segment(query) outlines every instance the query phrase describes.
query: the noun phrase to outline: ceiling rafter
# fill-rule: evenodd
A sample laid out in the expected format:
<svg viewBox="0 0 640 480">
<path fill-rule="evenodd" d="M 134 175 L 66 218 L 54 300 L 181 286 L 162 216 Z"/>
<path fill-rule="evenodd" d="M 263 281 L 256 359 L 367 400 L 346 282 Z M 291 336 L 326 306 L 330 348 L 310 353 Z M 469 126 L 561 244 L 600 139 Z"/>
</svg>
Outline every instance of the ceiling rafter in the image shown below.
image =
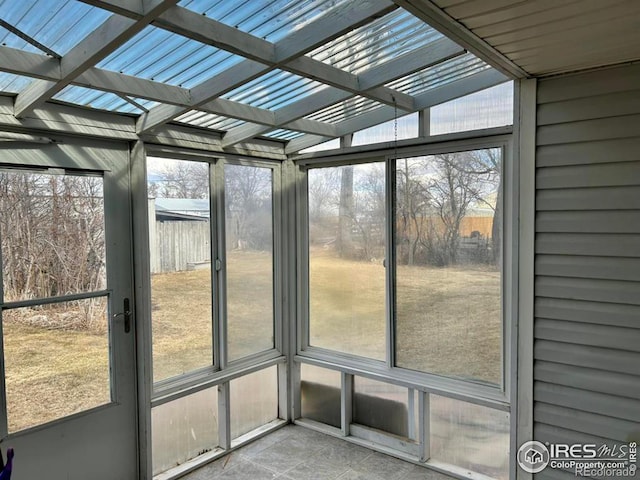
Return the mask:
<svg viewBox="0 0 640 480">
<path fill-rule="evenodd" d="M 289 142 L 295 146 L 343 135 L 385 121 L 391 111 L 411 112 L 420 110 L 426 94 L 413 96 L 385 86 L 390 82 L 463 54 L 467 51 L 446 37 L 357 74 L 346 71 L 305 55 L 321 46 L 402 6 L 422 19 L 431 0 L 353 0 L 328 11 L 315 20 L 290 33 L 280 40 L 271 42 L 177 5 L 178 0 L 79 0 L 116 13 L 79 43 L 60 60 L 0 46 L 0 70 L 39 78 L 18 94 L 14 104 L 15 116 L 24 116 L 70 84 L 111 92 L 117 95 L 149 99 L 162 104 L 145 111 L 137 120 L 136 132 L 142 135 L 194 109 L 248 122 L 228 131 L 222 140 L 223 147 L 228 147 L 279 128 L 304 132 L 304 136 Z M 101 69 L 93 66 L 151 23 L 157 27 L 243 57 L 237 64 L 189 89 Z M 223 98 L 225 94 L 276 69 L 280 69 L 324 84 L 325 88 L 276 110 L 270 110 Z M 378 102 L 383 106 L 335 124 L 304 117 L 357 95 Z M 451 82 L 463 86 L 457 96 L 464 95 L 465 89 L 481 89 L 485 76 L 478 74 L 464 80 L 475 78 L 478 84 Z M 7 66 L 3 59 L 19 60 Z M 440 31 L 450 32 L 438 24 Z"/>
<path fill-rule="evenodd" d="M 496 70 L 490 69 L 472 75 L 435 88 L 416 96 L 416 110 L 423 110 L 431 107 L 508 81 L 509 77 Z M 393 107 L 385 106 L 363 114 L 355 118 L 347 120 L 336 125 L 338 136 L 342 136 L 395 119 L 397 113 Z M 330 136 L 307 135 L 291 140 L 285 149 L 285 153 L 294 153 L 304 149 L 332 139 Z"/>
<path fill-rule="evenodd" d="M 17 36 L 46 54 L 54 58 L 62 58 L 59 54 L 25 33 L 13 25 L 1 19 L 0 20 L 0 26 Z"/>
<path fill-rule="evenodd" d="M 189 89 L 92 67 L 71 82 L 74 85 L 110 92 L 120 96 L 131 96 L 169 104 L 184 108 L 192 108 Z M 38 78 L 46 81 L 55 82 L 60 79 L 60 66 L 58 60 L 43 55 L 6 47 L 0 47 L 0 70 L 20 75 Z M 200 111 L 260 123 L 271 128 L 278 127 L 274 111 L 251 106 L 221 98 L 217 98 L 199 106 Z M 332 125 L 317 121 L 308 121 L 300 124 L 298 129 L 306 133 L 335 134 L 335 129 Z M 128 103 L 131 99 L 124 98 Z"/>
<path fill-rule="evenodd" d="M 321 109 L 326 108 L 357 95 L 372 97 L 365 94 L 373 90 L 386 92 L 390 97 L 384 103 L 408 112 L 412 112 L 418 109 L 415 98 L 383 86 L 385 84 L 465 53 L 464 49 L 448 39 L 441 39 L 434 43 L 401 56 L 380 66 L 369 69 L 354 77 L 353 85 L 365 86 L 366 90 L 360 90 L 326 88 L 304 99 L 293 103 L 276 111 L 277 124 L 279 128 L 294 129 L 292 122 Z M 268 132 L 270 129 L 261 125 L 249 124 L 229 130 L 223 140 L 223 146 L 229 146 Z M 372 99 L 380 101 L 377 97 Z M 391 68 L 386 68 L 389 63 Z"/>
<path fill-rule="evenodd" d="M 77 44 L 65 55 L 60 60 L 60 78 L 56 81 L 38 80 L 34 81 L 22 92 L 16 97 L 14 105 L 14 115 L 19 118 L 24 116 L 51 98 L 72 82 L 78 76 L 114 51 L 124 43 L 139 32 L 167 9 L 175 5 L 178 0 L 149 0 L 143 3 L 145 12 L 136 20 L 112 14 L 106 21 Z"/>
<path fill-rule="evenodd" d="M 291 33 L 273 45 L 273 57 L 270 52 L 267 58 L 260 58 L 260 63 L 248 57 L 225 72 L 201 83 L 191 90 L 194 106 L 208 102 L 239 86 L 260 76 L 338 37 L 345 33 L 366 23 L 377 16 L 383 15 L 397 8 L 393 3 L 387 0 L 353 0 L 343 8 L 330 11 L 316 20 Z M 153 109 L 139 119 L 137 129 L 140 134 L 174 119 L 186 111 L 175 107 L 162 105 Z M 214 29 L 220 23 L 198 15 L 201 22 L 210 26 L 209 30 L 199 30 L 200 42 L 204 40 L 200 35 Z M 171 13 L 181 7 L 175 7 L 162 17 L 158 26 L 162 26 L 166 19 L 170 17 L 174 25 L 180 17 Z M 256 57 L 258 51 L 254 49 L 242 55 Z M 216 38 L 209 38 L 208 43 L 225 48 L 224 45 L 216 44 Z M 191 14 L 183 13 L 182 18 L 189 18 Z M 192 25 L 185 26 L 190 32 Z M 234 74 L 228 74 L 232 69 Z"/>
<path fill-rule="evenodd" d="M 358 11 L 352 8 L 329 13 L 326 17 L 298 31 L 294 32 L 276 44 L 264 40 L 182 7 L 175 7 L 155 20 L 154 25 L 185 37 L 204 43 L 264 64 L 266 72 L 267 67 L 278 67 L 295 74 L 322 82 L 355 93 L 359 93 L 382 103 L 393 104 L 394 100 L 410 110 L 412 101 L 410 97 L 383 87 L 375 89 L 359 88 L 357 76 L 301 54 L 314 49 L 332 38 L 327 36 L 327 25 L 337 26 L 330 18 L 340 18 L 343 22 L 345 17 L 353 16 L 349 28 L 354 28 L 362 22 L 362 8 Z M 96 6 L 111 7 L 114 11 L 122 9 L 122 2 L 109 2 L 105 6 L 99 0 L 86 2 Z M 381 15 L 393 9 L 391 2 L 387 2 L 383 11 L 375 10 L 375 15 Z M 175 109 L 164 109 L 167 115 L 172 114 Z M 220 78 L 216 77 L 211 83 L 220 84 Z M 337 25 L 341 33 L 344 29 L 341 25 Z M 456 45 L 456 50 L 462 50 Z"/>
<path fill-rule="evenodd" d="M 526 78 L 531 75 L 485 41 L 476 35 L 441 9 L 430 0 L 393 0 L 396 4 L 411 13 L 442 33 L 466 48 L 472 53 L 509 77 L 518 78 Z"/>
<path fill-rule="evenodd" d="M 129 98 L 123 98 L 130 96 L 174 105 L 184 108 L 191 108 L 191 97 L 188 89 L 98 68 L 93 66 L 73 81 L 73 85 L 114 93 L 144 111 L 141 107 Z M 60 78 L 60 61 L 37 53 L 32 53 L 8 47 L 0 47 L 0 70 L 20 75 L 38 78 L 50 82 L 57 82 Z M 270 110 L 254 107 L 222 98 L 217 98 L 198 107 L 204 112 L 231 117 L 262 124 L 272 128 L 277 127 L 275 113 Z M 331 125 L 316 121 L 301 123 L 300 131 L 320 134 L 335 133 L 335 128 Z"/>
</svg>

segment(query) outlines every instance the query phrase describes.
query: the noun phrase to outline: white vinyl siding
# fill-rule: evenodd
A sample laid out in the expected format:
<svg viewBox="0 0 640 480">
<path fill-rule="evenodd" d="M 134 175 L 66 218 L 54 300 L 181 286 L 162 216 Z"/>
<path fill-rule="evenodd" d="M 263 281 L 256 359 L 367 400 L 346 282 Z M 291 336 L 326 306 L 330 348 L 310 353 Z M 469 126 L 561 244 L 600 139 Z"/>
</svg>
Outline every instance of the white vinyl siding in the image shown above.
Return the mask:
<svg viewBox="0 0 640 480">
<path fill-rule="evenodd" d="M 640 66 L 634 65 L 538 81 L 537 100 L 535 291 L 534 355 L 534 439 L 542 441 L 572 443 L 626 442 L 640 433 Z M 546 479 L 575 478 L 572 474 L 547 469 L 535 477 Z"/>
</svg>

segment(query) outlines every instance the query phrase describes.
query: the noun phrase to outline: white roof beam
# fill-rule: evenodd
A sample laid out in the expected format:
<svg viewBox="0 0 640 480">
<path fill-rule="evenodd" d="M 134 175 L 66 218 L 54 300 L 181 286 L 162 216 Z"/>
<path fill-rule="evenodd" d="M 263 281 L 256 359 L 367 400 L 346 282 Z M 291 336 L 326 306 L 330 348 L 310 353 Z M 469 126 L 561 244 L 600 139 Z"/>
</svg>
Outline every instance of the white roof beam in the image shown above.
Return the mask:
<svg viewBox="0 0 640 480">
<path fill-rule="evenodd" d="M 180 105 L 189 105 L 191 101 L 189 90 L 180 87 L 159 82 L 92 67 L 75 79 L 72 84 L 81 86 L 119 94 L 142 98 L 159 102 Z"/>
<path fill-rule="evenodd" d="M 107 10 L 120 15 L 137 19 L 144 14 L 146 0 L 78 0 L 84 3 Z"/>
<path fill-rule="evenodd" d="M 197 107 L 265 73 L 298 56 L 303 55 L 314 48 L 338 37 L 344 33 L 365 23 L 373 17 L 386 13 L 396 8 L 394 4 L 387 0 L 352 0 L 339 10 L 340 14 L 336 16 L 330 12 L 287 36 L 273 46 L 275 53 L 275 59 L 269 54 L 259 62 L 254 59 L 258 57 L 258 47 L 242 54 L 255 58 L 244 60 L 222 73 L 198 85 L 191 90 L 193 106 Z M 138 133 L 144 133 L 188 111 L 171 106 L 163 105 L 153 109 L 138 120 L 137 127 Z M 224 48 L 224 45 L 218 44 L 215 29 L 219 26 L 219 22 L 199 16 L 199 20 L 210 24 L 210 28 L 197 33 L 197 39 Z M 192 17 L 188 13 L 181 16 L 172 17 L 173 28 L 179 28 L 177 18 L 184 20 Z M 196 35 L 192 30 L 194 26 L 186 24 L 180 27 L 185 35 Z M 158 23 L 160 27 L 177 7 L 164 15 Z M 202 35 L 208 32 L 213 35 Z"/>
<path fill-rule="evenodd" d="M 309 96 L 304 99 L 293 103 L 275 111 L 276 119 L 276 126 L 282 126 L 282 128 L 287 128 L 287 124 L 299 119 L 310 113 L 347 99 L 354 95 L 350 92 L 332 88 L 324 89 Z M 222 142 L 223 146 L 229 146 L 268 132 L 272 128 L 254 124 L 247 124 L 229 130 L 225 135 Z"/>
<path fill-rule="evenodd" d="M 293 32 L 276 44 L 276 58 L 278 63 L 284 63 L 325 44 L 329 41 L 342 35 L 346 31 L 355 29 L 368 22 L 371 18 L 387 14 L 397 8 L 392 1 L 384 0 L 352 0 L 339 7 L 328 12 L 315 21 L 298 30 Z"/>
<path fill-rule="evenodd" d="M 465 49 L 447 38 L 442 38 L 420 48 L 416 50 L 397 57 L 389 61 L 366 70 L 359 75 L 360 88 L 364 90 L 373 88 L 379 85 L 389 82 L 389 72 L 402 72 L 402 75 L 395 77 L 400 78 L 425 69 L 466 53 Z"/>
<path fill-rule="evenodd" d="M 505 82 L 510 78 L 493 68 L 430 90 L 415 97 L 416 111 L 425 109 Z M 368 112 L 335 125 L 339 136 L 348 134 L 395 119 L 397 113 L 393 107 L 385 106 L 374 111 Z M 304 135 L 291 141 L 286 148 L 286 153 L 293 153 L 330 139 L 325 137 Z"/>
<path fill-rule="evenodd" d="M 59 59 L 49 57 L 43 54 L 33 53 L 9 47 L 0 46 L 0 70 L 18 75 L 33 77 L 40 79 L 58 81 L 61 76 Z"/>
<path fill-rule="evenodd" d="M 158 126 L 168 122 L 186 112 L 210 101 L 246 82 L 262 74 L 270 68 L 252 60 L 244 60 L 212 78 L 207 80 L 190 90 L 191 98 L 191 103 L 189 107 L 179 107 L 172 105 L 161 105 L 152 109 L 148 113 L 141 115 L 137 122 L 137 133 L 145 133 Z"/>
<path fill-rule="evenodd" d="M 126 95 L 143 98 L 160 102 L 188 106 L 191 102 L 189 90 L 179 87 L 93 67 L 91 67 L 72 81 L 72 84 L 122 95 Z M 0 71 L 8 72 L 19 75 L 32 77 L 53 82 L 58 82 L 62 78 L 60 60 L 43 55 L 0 46 Z"/>
<path fill-rule="evenodd" d="M 513 62 L 485 41 L 476 35 L 441 9 L 430 0 L 394 0 L 394 2 L 442 33 L 466 48 L 472 53 L 509 77 L 516 78 L 526 78 L 530 76 L 527 72 Z"/>
<path fill-rule="evenodd" d="M 162 15 L 153 23 L 156 26 L 195 40 L 262 63 L 270 64 L 275 62 L 275 45 L 262 39 L 182 7 L 174 7 Z"/>
<path fill-rule="evenodd" d="M 295 129 L 289 124 L 293 121 L 349 98 L 356 94 L 365 96 L 410 112 L 416 110 L 413 97 L 383 86 L 384 84 L 465 53 L 464 49 L 448 39 L 441 39 L 429 45 L 363 72 L 354 78 L 346 72 L 336 73 L 334 67 L 323 68 L 314 67 L 313 73 L 323 81 L 342 80 L 350 86 L 358 85 L 358 90 L 354 91 L 342 84 L 343 89 L 327 88 L 276 111 L 277 124 L 283 128 Z M 223 139 L 223 144 L 228 146 L 268 132 L 269 128 L 253 125 L 244 125 L 230 130 Z M 310 63 L 303 59 L 297 59 L 291 63 L 301 68 Z M 374 96 L 369 94 L 375 92 Z"/>
<path fill-rule="evenodd" d="M 116 15 L 113 15 L 69 51 L 60 61 L 61 78 L 55 82 L 40 80 L 34 81 L 17 96 L 14 105 L 14 116 L 23 117 L 67 86 L 78 76 L 99 61 L 107 56 L 140 31 L 165 10 L 175 4 L 179 0 L 156 0 L 152 3 L 146 3 L 148 9 L 140 19 L 134 20 Z"/>
<path fill-rule="evenodd" d="M 393 90 L 383 86 L 366 89 L 361 88 L 358 76 L 324 63 L 305 56 L 303 56 L 293 60 L 285 65 L 284 69 L 302 76 L 309 77 L 328 85 L 373 99 L 379 102 L 393 105 L 395 102 L 400 108 L 404 108 L 410 110 L 413 108 L 413 100 L 411 96 Z"/>
</svg>

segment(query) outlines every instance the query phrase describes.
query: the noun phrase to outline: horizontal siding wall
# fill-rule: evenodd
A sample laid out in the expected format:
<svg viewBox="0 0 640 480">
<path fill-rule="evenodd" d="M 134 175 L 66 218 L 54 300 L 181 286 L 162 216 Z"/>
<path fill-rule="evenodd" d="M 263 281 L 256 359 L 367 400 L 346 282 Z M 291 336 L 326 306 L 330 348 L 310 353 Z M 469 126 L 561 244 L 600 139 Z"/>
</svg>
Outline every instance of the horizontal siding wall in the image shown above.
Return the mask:
<svg viewBox="0 0 640 480">
<path fill-rule="evenodd" d="M 640 438 L 640 66 L 636 65 L 538 81 L 536 171 L 536 228 L 534 356 L 534 438 L 541 441 L 572 443 L 618 443 Z M 575 478 L 573 473 L 546 470 L 535 477 L 548 479 Z"/>
</svg>

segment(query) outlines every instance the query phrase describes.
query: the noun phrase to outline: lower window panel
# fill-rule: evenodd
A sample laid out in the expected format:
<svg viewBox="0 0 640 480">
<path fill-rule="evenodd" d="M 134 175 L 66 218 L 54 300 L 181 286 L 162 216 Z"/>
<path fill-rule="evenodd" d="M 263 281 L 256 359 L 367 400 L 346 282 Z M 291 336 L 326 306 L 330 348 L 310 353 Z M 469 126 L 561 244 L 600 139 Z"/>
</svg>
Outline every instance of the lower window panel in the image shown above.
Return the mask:
<svg viewBox="0 0 640 480">
<path fill-rule="evenodd" d="M 498 479 L 509 479 L 509 413 L 436 395 L 430 395 L 431 459 L 454 465 Z"/>
<path fill-rule="evenodd" d="M 215 448 L 219 445 L 218 427 L 218 390 L 216 386 L 156 407 L 152 408 L 152 444 L 153 474 L 155 475 L 185 462 Z"/>
<path fill-rule="evenodd" d="M 305 364 L 301 364 L 301 412 L 303 417 L 332 426 L 337 428 L 341 428 L 341 373 L 336 371 L 313 366 Z"/>
<path fill-rule="evenodd" d="M 230 386 L 231 438 L 235 439 L 278 418 L 278 394 L 277 365 L 245 376 L 232 380 Z"/>
</svg>

